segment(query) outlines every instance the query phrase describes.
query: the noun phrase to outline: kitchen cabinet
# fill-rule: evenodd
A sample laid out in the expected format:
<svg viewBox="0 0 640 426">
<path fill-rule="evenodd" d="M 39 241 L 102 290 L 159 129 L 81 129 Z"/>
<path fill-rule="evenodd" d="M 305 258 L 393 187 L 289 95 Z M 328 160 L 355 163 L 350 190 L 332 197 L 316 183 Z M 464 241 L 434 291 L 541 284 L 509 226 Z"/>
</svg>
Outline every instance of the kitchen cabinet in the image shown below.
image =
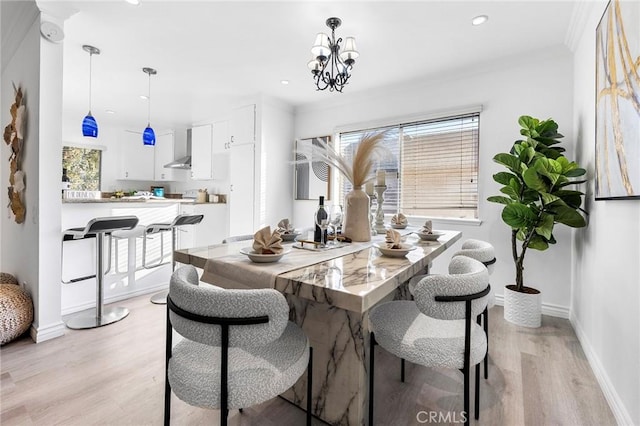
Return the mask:
<svg viewBox="0 0 640 426">
<path fill-rule="evenodd" d="M 230 152 L 229 170 L 230 178 L 230 184 L 228 200 L 229 206 L 229 217 L 231 218 L 229 226 L 229 235 L 251 234 L 255 232 L 254 225 L 255 194 L 254 190 L 255 186 L 254 178 L 255 168 L 255 144 L 245 144 L 243 145 L 232 145 Z"/>
<path fill-rule="evenodd" d="M 230 145 L 254 144 L 256 140 L 256 104 L 252 104 L 238 108 L 232 110 Z"/>
<path fill-rule="evenodd" d="M 156 135 L 156 144 L 154 148 L 154 181 L 170 181 L 174 180 L 174 170 L 169 168 L 165 168 L 164 165 L 174 160 L 174 133 L 166 133 L 168 134 Z"/>
<path fill-rule="evenodd" d="M 213 145 L 212 143 L 213 133 L 212 125 L 194 126 L 191 131 L 192 141 L 192 157 L 191 178 L 195 180 L 209 180 L 213 179 L 213 169 L 212 165 Z"/>
<path fill-rule="evenodd" d="M 214 244 L 218 244 L 229 235 L 228 229 L 229 219 L 229 210 L 227 204 L 217 203 L 190 204 L 184 203 L 181 206 L 181 214 L 203 214 L 203 220 L 198 225 L 178 227 L 178 236 L 177 247 L 181 249 L 198 247 L 202 247 Z"/>
<path fill-rule="evenodd" d="M 153 146 L 144 145 L 142 139 L 142 132 L 123 131 L 120 147 L 121 168 L 120 169 L 119 179 L 124 180 L 136 180 L 145 181 L 154 180 L 154 155 L 155 151 Z"/>
<path fill-rule="evenodd" d="M 230 148 L 229 121 L 223 121 L 213 122 L 213 146 L 212 151 L 214 154 L 219 153 L 223 153 L 227 152 Z"/>
</svg>

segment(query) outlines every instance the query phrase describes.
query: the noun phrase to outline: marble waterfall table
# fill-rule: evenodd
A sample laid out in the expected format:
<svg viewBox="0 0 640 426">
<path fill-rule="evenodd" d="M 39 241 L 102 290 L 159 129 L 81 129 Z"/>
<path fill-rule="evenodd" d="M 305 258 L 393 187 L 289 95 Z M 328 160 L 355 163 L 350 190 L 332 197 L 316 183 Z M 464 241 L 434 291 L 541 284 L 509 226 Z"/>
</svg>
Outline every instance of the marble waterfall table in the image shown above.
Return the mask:
<svg viewBox="0 0 640 426">
<path fill-rule="evenodd" d="M 407 235 L 407 241 L 417 246 L 404 258 L 383 257 L 372 244 L 383 241 L 382 235 L 367 243 L 353 243 L 322 252 L 294 248 L 276 264 L 254 264 L 244 255 L 239 253 L 240 249 L 251 245 L 251 240 L 175 251 L 175 261 L 203 269 L 202 281 L 227 288 L 274 288 L 284 293 L 290 307 L 290 319 L 302 327 L 314 349 L 313 394 L 312 407 L 316 416 L 331 424 L 342 425 L 364 425 L 367 421 L 368 399 L 368 310 L 381 301 L 407 298 L 406 282 L 413 276 L 428 269 L 429 264 L 462 236 L 458 231 L 447 231 L 437 242 L 423 242 L 415 235 Z M 301 407 L 306 407 L 306 374 L 282 396 Z"/>
</svg>

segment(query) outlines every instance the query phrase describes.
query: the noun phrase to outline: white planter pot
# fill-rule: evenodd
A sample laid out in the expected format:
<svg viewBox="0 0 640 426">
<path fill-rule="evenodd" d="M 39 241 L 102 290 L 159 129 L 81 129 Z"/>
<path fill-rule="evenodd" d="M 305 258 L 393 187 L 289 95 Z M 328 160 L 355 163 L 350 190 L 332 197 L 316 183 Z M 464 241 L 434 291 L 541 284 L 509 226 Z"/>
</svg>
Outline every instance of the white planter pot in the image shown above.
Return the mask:
<svg viewBox="0 0 640 426">
<path fill-rule="evenodd" d="M 541 294 L 539 291 L 535 294 L 518 292 L 510 289 L 508 286 L 505 286 L 504 295 L 504 317 L 507 321 L 520 326 L 536 328 L 541 326 Z"/>
</svg>

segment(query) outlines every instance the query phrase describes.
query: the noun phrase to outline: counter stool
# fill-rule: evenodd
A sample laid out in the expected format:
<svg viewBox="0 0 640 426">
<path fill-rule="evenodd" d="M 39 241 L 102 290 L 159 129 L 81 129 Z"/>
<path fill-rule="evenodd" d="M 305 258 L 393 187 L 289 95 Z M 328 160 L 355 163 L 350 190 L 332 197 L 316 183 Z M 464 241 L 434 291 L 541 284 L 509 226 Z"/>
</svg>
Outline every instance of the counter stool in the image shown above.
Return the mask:
<svg viewBox="0 0 640 426">
<path fill-rule="evenodd" d="M 148 269 L 159 266 L 164 263 L 155 264 L 150 266 L 146 264 L 146 239 L 151 235 L 168 231 L 171 231 L 172 241 L 172 274 L 175 269 L 175 260 L 174 253 L 176 249 L 176 238 L 177 228 L 182 226 L 199 224 L 203 219 L 204 215 L 201 214 L 197 215 L 179 215 L 170 223 L 157 223 L 148 225 L 144 234 L 143 245 L 143 266 Z M 153 295 L 150 300 L 153 304 L 167 304 L 168 289 Z"/>
<path fill-rule="evenodd" d="M 115 252 L 115 272 L 120 274 L 119 267 L 119 261 L 120 257 L 119 252 L 119 241 L 122 239 L 127 239 L 129 243 L 128 248 L 127 271 L 130 277 L 129 278 L 132 282 L 135 281 L 136 261 L 136 249 L 135 238 L 144 236 L 145 227 L 141 225 L 138 225 L 131 229 L 114 231 L 111 236 L 114 240 Z"/>
<path fill-rule="evenodd" d="M 111 234 L 115 231 L 133 229 L 137 224 L 139 219 L 135 216 L 116 216 L 112 217 L 93 218 L 84 228 L 73 228 L 63 231 L 62 254 L 64 250 L 64 243 L 68 241 L 96 238 L 96 248 L 97 254 L 95 275 L 73 279 L 67 282 L 76 282 L 96 277 L 96 305 L 95 309 L 86 310 L 70 316 L 64 323 L 71 329 L 83 329 L 100 327 L 121 320 L 129 314 L 128 309 L 120 307 L 103 308 L 103 291 L 105 270 L 104 265 L 104 235 L 108 236 L 111 244 Z M 110 265 L 111 250 L 109 250 L 108 263 Z"/>
</svg>

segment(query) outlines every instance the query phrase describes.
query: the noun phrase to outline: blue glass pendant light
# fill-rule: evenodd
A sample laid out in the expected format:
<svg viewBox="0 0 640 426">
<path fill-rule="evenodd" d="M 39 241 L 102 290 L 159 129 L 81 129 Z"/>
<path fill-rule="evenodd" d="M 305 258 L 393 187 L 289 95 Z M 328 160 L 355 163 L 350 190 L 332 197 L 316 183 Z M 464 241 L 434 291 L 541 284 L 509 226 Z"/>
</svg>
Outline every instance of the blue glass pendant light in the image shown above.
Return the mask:
<svg viewBox="0 0 640 426">
<path fill-rule="evenodd" d="M 151 75 L 156 75 L 157 71 L 152 68 L 146 67 L 142 69 L 149 77 L 148 103 L 148 124 L 143 133 L 143 144 L 146 145 L 154 146 L 156 141 L 155 133 L 153 129 L 151 128 L 150 123 L 150 103 L 151 105 L 150 87 Z"/>
<path fill-rule="evenodd" d="M 89 85 L 89 110 L 88 114 L 84 117 L 82 125 L 82 130 L 83 136 L 97 138 L 98 134 L 98 125 L 95 119 L 91 113 L 91 108 L 92 66 L 92 56 L 100 54 L 100 50 L 98 48 L 88 45 L 83 45 L 83 49 L 90 54 L 90 62 Z"/>
</svg>

